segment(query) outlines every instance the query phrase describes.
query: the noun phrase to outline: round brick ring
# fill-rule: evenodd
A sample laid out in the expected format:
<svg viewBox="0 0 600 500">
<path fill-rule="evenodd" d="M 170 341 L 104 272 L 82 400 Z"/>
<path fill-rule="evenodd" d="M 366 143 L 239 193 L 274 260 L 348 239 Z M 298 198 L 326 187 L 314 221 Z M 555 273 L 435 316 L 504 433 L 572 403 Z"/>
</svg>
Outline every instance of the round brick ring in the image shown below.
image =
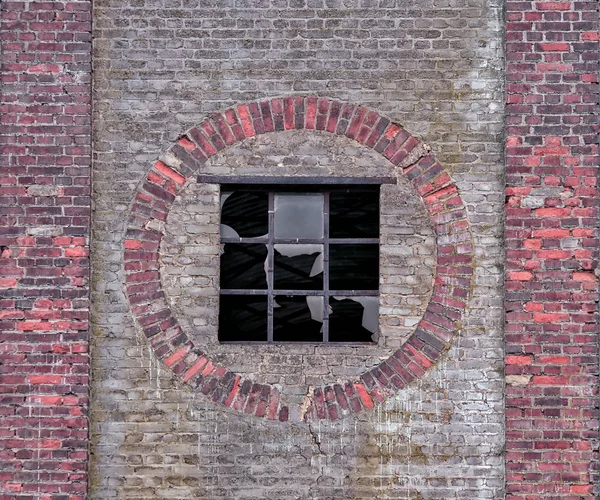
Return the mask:
<svg viewBox="0 0 600 500">
<path fill-rule="evenodd" d="M 256 417 L 286 421 L 294 414 L 305 420 L 334 420 L 370 409 L 423 375 L 427 369 L 439 361 L 458 329 L 469 298 L 474 265 L 472 240 L 465 206 L 451 177 L 418 140 L 398 125 L 376 112 L 365 107 L 324 98 L 295 96 L 242 104 L 212 115 L 182 136 L 163 158 L 152 167 L 135 196 L 127 226 L 124 256 L 126 291 L 134 317 L 148 339 L 156 355 L 178 378 L 216 403 Z M 355 380 L 311 389 L 299 411 L 292 412 L 280 398 L 280 391 L 274 386 L 256 383 L 216 364 L 195 346 L 192 340 L 181 328 L 171 310 L 161 286 L 159 270 L 159 249 L 163 227 L 172 203 L 189 178 L 210 158 L 228 146 L 259 134 L 300 129 L 326 132 L 347 137 L 381 154 L 407 177 L 422 199 L 432 219 L 437 239 L 437 263 L 433 293 L 423 317 L 407 341 L 387 359 Z"/>
</svg>

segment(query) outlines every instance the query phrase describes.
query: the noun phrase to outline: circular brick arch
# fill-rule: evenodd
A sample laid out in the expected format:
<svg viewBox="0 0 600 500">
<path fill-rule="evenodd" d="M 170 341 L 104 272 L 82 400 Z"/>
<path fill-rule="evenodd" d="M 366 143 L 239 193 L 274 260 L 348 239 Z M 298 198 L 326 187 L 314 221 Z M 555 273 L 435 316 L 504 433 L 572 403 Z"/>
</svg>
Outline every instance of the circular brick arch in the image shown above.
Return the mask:
<svg viewBox="0 0 600 500">
<path fill-rule="evenodd" d="M 398 124 L 363 106 L 340 102 L 326 98 L 293 96 L 243 104 L 212 115 L 182 136 L 150 170 L 136 194 L 129 217 L 125 241 L 124 262 L 126 277 L 126 291 L 133 315 L 148 339 L 156 355 L 181 380 L 217 403 L 245 413 L 273 420 L 287 421 L 291 415 L 304 420 L 335 420 L 349 414 L 368 410 L 421 376 L 438 361 L 458 329 L 469 298 L 473 268 L 473 245 L 465 207 L 455 184 L 439 162 L 429 154 L 427 148 Z M 423 201 L 431 217 L 437 237 L 437 264 L 433 293 L 423 317 L 408 340 L 387 359 L 355 380 L 310 389 L 301 408 L 291 412 L 282 400 L 277 387 L 253 382 L 214 362 L 198 348 L 182 329 L 172 312 L 161 286 L 159 266 L 159 247 L 170 207 L 190 176 L 194 175 L 208 159 L 230 145 L 260 134 L 294 129 L 326 132 L 347 137 L 381 154 L 408 178 Z"/>
</svg>

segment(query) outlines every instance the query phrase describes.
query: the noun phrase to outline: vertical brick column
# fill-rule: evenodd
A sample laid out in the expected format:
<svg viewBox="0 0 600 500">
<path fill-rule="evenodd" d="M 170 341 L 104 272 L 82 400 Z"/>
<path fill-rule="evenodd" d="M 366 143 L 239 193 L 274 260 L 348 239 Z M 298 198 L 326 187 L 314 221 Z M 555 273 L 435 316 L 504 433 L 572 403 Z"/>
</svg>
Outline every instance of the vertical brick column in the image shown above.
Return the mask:
<svg viewBox="0 0 600 500">
<path fill-rule="evenodd" d="M 598 471 L 598 245 L 598 18 L 598 1 L 509 1 L 507 5 L 507 47 L 506 244 L 507 258 L 506 281 L 506 395 L 507 499 L 539 499 L 546 498 L 591 499 L 600 493 Z"/>
<path fill-rule="evenodd" d="M 90 186 L 91 56 L 91 1 L 40 2 L 4 0 L 1 4 L 1 31 L 0 225 L 0 498 L 80 499 L 86 497 L 87 463 L 88 354 Z"/>
</svg>

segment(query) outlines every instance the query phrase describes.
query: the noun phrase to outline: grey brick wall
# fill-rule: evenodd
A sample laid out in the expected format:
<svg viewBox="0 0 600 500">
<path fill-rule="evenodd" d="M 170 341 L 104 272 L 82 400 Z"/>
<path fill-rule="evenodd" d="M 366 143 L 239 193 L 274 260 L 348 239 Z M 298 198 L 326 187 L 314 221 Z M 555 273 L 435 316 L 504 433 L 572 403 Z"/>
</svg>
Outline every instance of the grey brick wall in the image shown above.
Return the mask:
<svg viewBox="0 0 600 500">
<path fill-rule="evenodd" d="M 502 51 L 499 4 L 477 0 L 401 2 L 387 1 L 135 1 L 95 3 L 93 297 L 93 365 L 91 498 L 424 498 L 503 498 L 503 486 L 502 227 Z M 467 205 L 476 249 L 476 273 L 468 313 L 450 351 L 423 378 L 370 412 L 327 423 L 307 424 L 270 422 L 217 407 L 174 381 L 169 371 L 155 359 L 144 336 L 133 323 L 124 293 L 123 246 L 125 222 L 135 190 L 154 161 L 184 132 L 213 111 L 244 101 L 296 93 L 327 96 L 375 108 L 423 139 L 454 178 Z M 313 378 L 333 380 L 357 375 L 410 333 L 413 320 L 421 314 L 431 288 L 433 237 L 425 210 L 408 183 L 385 189 L 381 208 L 399 220 L 388 227 L 408 229 L 389 245 L 412 249 L 394 261 L 399 268 L 412 270 L 381 292 L 403 307 L 400 313 L 381 311 L 382 340 L 374 349 L 285 347 L 262 350 L 219 345 L 216 341 L 215 234 L 215 193 L 191 181 L 177 200 L 167 222 L 161 251 L 163 284 L 178 318 L 205 349 L 239 373 L 284 386 L 291 397 L 300 397 Z M 290 175 L 387 171 L 391 167 L 345 139 L 291 131 L 249 140 L 212 159 L 208 169 L 265 173 L 276 169 Z M 177 261 L 178 252 L 186 248 L 207 250 L 205 266 L 214 272 L 196 276 L 190 269 L 202 261 Z"/>
</svg>

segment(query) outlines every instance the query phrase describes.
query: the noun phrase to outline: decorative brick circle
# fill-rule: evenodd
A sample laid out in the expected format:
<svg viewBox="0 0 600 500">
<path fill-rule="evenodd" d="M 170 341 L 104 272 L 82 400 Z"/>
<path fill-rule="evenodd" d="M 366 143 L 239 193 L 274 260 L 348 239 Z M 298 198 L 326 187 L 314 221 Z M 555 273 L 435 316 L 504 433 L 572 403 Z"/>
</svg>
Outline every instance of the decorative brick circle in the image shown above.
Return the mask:
<svg viewBox="0 0 600 500">
<path fill-rule="evenodd" d="M 298 414 L 305 420 L 336 420 L 346 415 L 370 409 L 423 375 L 425 371 L 438 361 L 458 329 L 469 298 L 473 268 L 473 245 L 465 207 L 456 186 L 447 172 L 427 151 L 423 144 L 400 126 L 374 111 L 362 106 L 313 96 L 309 97 L 287 97 L 239 105 L 206 118 L 200 125 L 188 131 L 149 172 L 135 197 L 127 227 L 124 256 L 126 276 L 126 291 L 133 314 L 158 357 L 182 381 L 204 394 L 214 402 L 257 417 L 288 421 L 290 410 L 280 399 L 279 389 L 271 385 L 254 383 L 215 363 L 195 346 L 173 315 L 161 286 L 159 271 L 159 247 L 165 222 L 172 203 L 189 178 L 210 158 L 228 146 L 259 134 L 296 129 L 321 131 L 348 137 L 378 152 L 402 171 L 422 198 L 432 219 L 437 237 L 437 266 L 433 293 L 425 313 L 413 333 L 395 353 L 356 380 L 315 388 L 308 393 Z"/>
</svg>

